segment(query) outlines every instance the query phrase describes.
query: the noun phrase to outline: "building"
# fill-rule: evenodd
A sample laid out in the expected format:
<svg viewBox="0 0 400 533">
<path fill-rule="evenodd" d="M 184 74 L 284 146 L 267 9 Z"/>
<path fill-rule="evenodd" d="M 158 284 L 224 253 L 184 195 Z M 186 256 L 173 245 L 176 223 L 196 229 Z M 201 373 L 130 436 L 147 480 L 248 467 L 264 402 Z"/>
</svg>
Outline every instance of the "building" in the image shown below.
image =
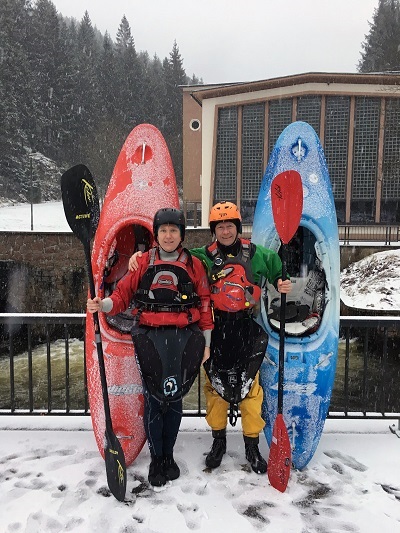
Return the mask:
<svg viewBox="0 0 400 533">
<path fill-rule="evenodd" d="M 196 202 L 201 209 L 203 226 L 207 225 L 210 206 L 219 200 L 231 200 L 239 205 L 245 222 L 251 223 L 261 181 L 272 149 L 279 135 L 288 124 L 297 120 L 304 120 L 313 126 L 319 136 L 325 152 L 335 198 L 339 224 L 400 224 L 400 73 L 354 74 L 336 73 L 306 73 L 256 82 L 183 87 L 183 186 L 184 204 L 188 206 Z"/>
</svg>

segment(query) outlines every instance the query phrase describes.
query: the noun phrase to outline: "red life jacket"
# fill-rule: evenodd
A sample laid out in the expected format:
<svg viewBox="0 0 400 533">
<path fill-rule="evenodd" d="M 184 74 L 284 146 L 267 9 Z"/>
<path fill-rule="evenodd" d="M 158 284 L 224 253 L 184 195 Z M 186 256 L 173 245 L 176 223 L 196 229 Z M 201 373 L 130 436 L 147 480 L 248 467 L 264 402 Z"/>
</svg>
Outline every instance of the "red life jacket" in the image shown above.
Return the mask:
<svg viewBox="0 0 400 533">
<path fill-rule="evenodd" d="M 235 313 L 235 312 L 252 309 L 260 299 L 261 295 L 261 290 L 259 286 L 255 284 L 251 268 L 250 261 L 251 257 L 254 253 L 254 246 L 246 239 L 241 239 L 241 246 L 239 254 L 234 257 L 225 256 L 218 247 L 216 241 L 206 249 L 207 254 L 213 261 L 213 265 L 209 274 L 211 298 L 214 308 L 222 311 Z"/>
<path fill-rule="evenodd" d="M 188 268 L 190 268 L 190 254 L 184 249 L 182 249 L 176 261 L 170 262 L 162 261 L 159 257 L 158 249 L 155 247 L 149 250 L 149 263 L 146 271 L 141 280 L 134 297 L 134 302 L 139 311 L 166 312 L 176 312 L 187 311 L 191 308 L 198 307 L 200 303 L 200 299 L 194 289 L 194 285 L 192 279 L 189 274 Z"/>
</svg>

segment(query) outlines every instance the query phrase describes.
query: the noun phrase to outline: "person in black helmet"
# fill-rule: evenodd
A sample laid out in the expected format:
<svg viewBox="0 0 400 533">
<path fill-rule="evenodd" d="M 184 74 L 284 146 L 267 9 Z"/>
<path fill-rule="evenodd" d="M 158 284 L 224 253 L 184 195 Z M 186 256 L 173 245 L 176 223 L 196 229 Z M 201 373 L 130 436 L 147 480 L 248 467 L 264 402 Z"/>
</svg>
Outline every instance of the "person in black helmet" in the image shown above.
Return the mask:
<svg viewBox="0 0 400 533">
<path fill-rule="evenodd" d="M 132 299 L 135 305 L 132 313 L 135 318 L 132 334 L 136 356 L 143 380 L 145 401 L 144 424 L 151 456 L 148 478 L 151 485 L 160 487 L 180 476 L 180 470 L 172 455 L 182 416 L 182 398 L 189 390 L 203 361 L 209 357 L 211 333 L 213 327 L 208 282 L 203 265 L 182 246 L 185 234 L 185 219 L 182 211 L 172 208 L 164 208 L 157 211 L 153 223 L 154 236 L 157 244 L 138 259 L 139 269 L 130 273 L 120 280 L 111 296 L 102 300 L 98 297 L 87 301 L 88 312 L 102 311 L 114 315 L 127 309 Z"/>
</svg>

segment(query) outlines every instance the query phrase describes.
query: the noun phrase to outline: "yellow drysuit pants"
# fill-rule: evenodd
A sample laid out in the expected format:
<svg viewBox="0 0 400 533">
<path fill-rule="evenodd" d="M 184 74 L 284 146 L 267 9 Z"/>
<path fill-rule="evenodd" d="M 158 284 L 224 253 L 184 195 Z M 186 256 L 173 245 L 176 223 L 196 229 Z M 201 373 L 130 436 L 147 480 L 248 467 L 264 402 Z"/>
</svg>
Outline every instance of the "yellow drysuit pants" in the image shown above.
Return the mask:
<svg viewBox="0 0 400 533">
<path fill-rule="evenodd" d="M 259 373 L 257 373 L 251 388 L 248 394 L 239 404 L 241 414 L 242 428 L 243 434 L 248 437 L 257 437 L 264 427 L 265 423 L 261 416 L 261 407 L 263 399 L 263 392 L 262 388 L 259 384 Z M 213 388 L 207 375 L 204 372 L 205 378 L 204 391 L 206 399 L 206 420 L 209 426 L 214 430 L 221 430 L 227 427 L 227 423 L 229 403 L 224 400 Z"/>
</svg>

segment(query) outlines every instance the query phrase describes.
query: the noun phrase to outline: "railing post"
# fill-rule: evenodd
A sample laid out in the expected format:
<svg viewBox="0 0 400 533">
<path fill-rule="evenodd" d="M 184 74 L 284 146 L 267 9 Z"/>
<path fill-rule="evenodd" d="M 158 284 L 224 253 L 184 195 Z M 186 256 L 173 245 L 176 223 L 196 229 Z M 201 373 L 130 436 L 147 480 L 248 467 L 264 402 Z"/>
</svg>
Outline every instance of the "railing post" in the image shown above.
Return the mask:
<svg viewBox="0 0 400 533">
<path fill-rule="evenodd" d="M 33 394 L 33 381 L 32 358 L 32 344 L 31 325 L 29 324 L 27 325 L 28 343 L 28 378 L 29 410 L 31 414 L 34 409 Z"/>
<path fill-rule="evenodd" d="M 50 325 L 46 324 L 46 349 L 47 371 L 47 392 L 48 396 L 47 407 L 48 413 L 51 413 L 52 409 L 52 380 L 51 361 L 50 338 L 50 333 L 49 326 Z"/>
<path fill-rule="evenodd" d="M 65 405 L 67 415 L 70 411 L 70 376 L 69 353 L 69 334 L 68 329 L 66 324 L 64 324 L 64 328 L 65 350 Z"/>
</svg>

